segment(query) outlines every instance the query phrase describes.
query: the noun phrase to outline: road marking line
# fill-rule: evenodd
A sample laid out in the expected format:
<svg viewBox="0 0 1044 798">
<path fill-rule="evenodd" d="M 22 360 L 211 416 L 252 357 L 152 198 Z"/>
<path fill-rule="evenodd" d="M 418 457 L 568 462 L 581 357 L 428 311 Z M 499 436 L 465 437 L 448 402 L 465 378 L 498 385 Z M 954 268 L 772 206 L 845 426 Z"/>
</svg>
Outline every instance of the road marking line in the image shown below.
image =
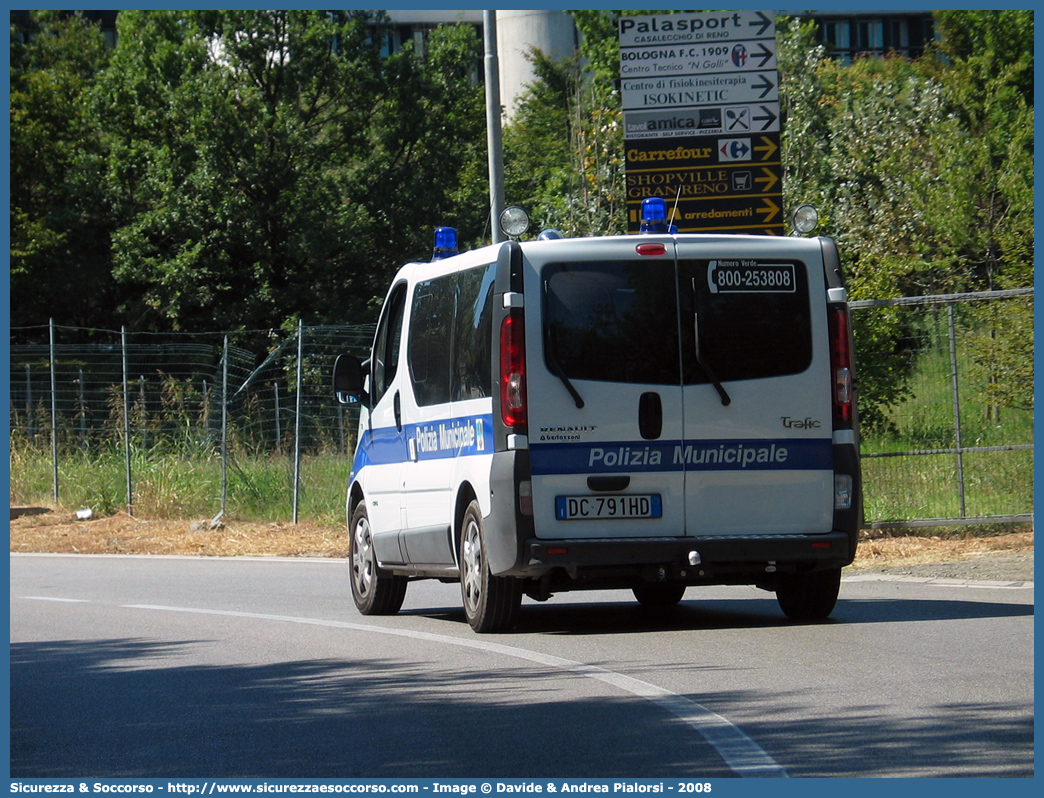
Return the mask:
<svg viewBox="0 0 1044 798">
<path fill-rule="evenodd" d="M 22 596 L 21 598 L 25 600 L 30 600 L 49 601 L 71 603 L 91 603 L 90 600 L 66 598 L 39 596 Z"/>
<path fill-rule="evenodd" d="M 954 587 L 976 589 L 1025 590 L 1034 590 L 1034 581 L 1012 580 L 986 580 L 954 579 L 942 577 L 920 577 L 909 575 L 877 574 L 856 574 L 842 578 L 842 582 L 896 582 L 918 584 L 936 587 Z"/>
<path fill-rule="evenodd" d="M 460 638 L 431 633 L 336 621 L 292 616 L 143 604 L 130 604 L 123 608 L 202 614 L 279 621 L 390 635 L 481 650 L 513 657 L 561 669 L 594 679 L 655 703 L 693 728 L 712 746 L 737 776 L 787 778 L 787 772 L 739 728 L 723 717 L 696 702 L 653 684 L 598 667 L 554 656 L 483 640 Z"/>
</svg>

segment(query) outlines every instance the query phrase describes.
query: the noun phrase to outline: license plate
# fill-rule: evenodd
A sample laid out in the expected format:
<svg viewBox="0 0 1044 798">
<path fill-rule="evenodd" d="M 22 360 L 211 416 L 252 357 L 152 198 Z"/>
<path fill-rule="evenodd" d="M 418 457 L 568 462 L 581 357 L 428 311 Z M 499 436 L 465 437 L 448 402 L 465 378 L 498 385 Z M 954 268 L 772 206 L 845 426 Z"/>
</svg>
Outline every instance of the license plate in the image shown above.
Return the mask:
<svg viewBox="0 0 1044 798">
<path fill-rule="evenodd" d="M 556 519 L 561 520 L 600 520 L 650 518 L 662 518 L 662 500 L 659 494 L 645 495 L 579 496 L 556 496 Z"/>
</svg>

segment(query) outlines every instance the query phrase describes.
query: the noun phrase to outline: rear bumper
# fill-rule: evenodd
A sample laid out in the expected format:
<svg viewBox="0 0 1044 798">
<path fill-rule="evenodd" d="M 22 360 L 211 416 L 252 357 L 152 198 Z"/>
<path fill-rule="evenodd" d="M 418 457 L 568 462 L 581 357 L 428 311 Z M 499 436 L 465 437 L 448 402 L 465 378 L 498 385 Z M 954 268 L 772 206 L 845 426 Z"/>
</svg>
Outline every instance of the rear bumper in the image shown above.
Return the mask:
<svg viewBox="0 0 1044 798">
<path fill-rule="evenodd" d="M 861 480 L 857 447 L 848 443 L 833 446 L 835 473 L 852 474 L 854 499 L 850 509 L 833 513 L 833 532 L 810 534 L 743 534 L 701 537 L 546 539 L 536 537 L 532 515 L 522 515 L 517 498 L 520 481 L 530 479 L 528 451 L 496 453 L 491 477 L 492 513 L 485 519 L 488 563 L 493 574 L 546 582 L 556 591 L 608 587 L 625 587 L 649 581 L 673 580 L 691 584 L 755 584 L 771 589 L 778 576 L 846 566 L 854 560 L 862 517 Z"/>
<path fill-rule="evenodd" d="M 854 545 L 846 531 L 825 534 L 752 535 L 693 538 L 548 540 L 530 539 L 523 543 L 523 562 L 513 575 L 532 578 L 553 578 L 555 591 L 633 585 L 645 582 L 679 581 L 689 584 L 760 584 L 769 586 L 781 575 L 839 567 L 850 564 L 854 557 Z"/>
</svg>

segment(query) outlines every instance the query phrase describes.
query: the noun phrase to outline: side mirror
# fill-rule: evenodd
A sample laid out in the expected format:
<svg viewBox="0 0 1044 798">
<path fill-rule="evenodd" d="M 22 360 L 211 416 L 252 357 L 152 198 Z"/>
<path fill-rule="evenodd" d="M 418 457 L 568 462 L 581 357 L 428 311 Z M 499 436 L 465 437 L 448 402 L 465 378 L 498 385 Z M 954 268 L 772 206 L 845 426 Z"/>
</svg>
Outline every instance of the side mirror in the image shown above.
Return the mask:
<svg viewBox="0 0 1044 798">
<path fill-rule="evenodd" d="M 359 403 L 369 407 L 369 396 L 364 387 L 365 380 L 369 372 L 370 360 L 360 361 L 357 357 L 347 354 L 341 354 L 336 358 L 333 370 L 333 386 L 335 397 L 340 404 L 352 404 Z"/>
</svg>

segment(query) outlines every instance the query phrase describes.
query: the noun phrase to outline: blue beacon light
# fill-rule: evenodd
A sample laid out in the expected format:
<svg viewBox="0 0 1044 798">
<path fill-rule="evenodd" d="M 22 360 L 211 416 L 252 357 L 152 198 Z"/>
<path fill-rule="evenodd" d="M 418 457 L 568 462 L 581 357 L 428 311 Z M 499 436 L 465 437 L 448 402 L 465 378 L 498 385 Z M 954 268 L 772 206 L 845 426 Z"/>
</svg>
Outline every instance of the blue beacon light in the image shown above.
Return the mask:
<svg viewBox="0 0 1044 798">
<path fill-rule="evenodd" d="M 669 233 L 666 212 L 666 204 L 663 198 L 657 197 L 650 197 L 642 201 L 640 233 Z"/>
<path fill-rule="evenodd" d="M 458 254 L 457 241 L 457 232 L 455 228 L 449 227 L 438 227 L 435 231 L 435 243 L 432 260 L 438 260 L 444 258 L 453 256 Z"/>
</svg>

